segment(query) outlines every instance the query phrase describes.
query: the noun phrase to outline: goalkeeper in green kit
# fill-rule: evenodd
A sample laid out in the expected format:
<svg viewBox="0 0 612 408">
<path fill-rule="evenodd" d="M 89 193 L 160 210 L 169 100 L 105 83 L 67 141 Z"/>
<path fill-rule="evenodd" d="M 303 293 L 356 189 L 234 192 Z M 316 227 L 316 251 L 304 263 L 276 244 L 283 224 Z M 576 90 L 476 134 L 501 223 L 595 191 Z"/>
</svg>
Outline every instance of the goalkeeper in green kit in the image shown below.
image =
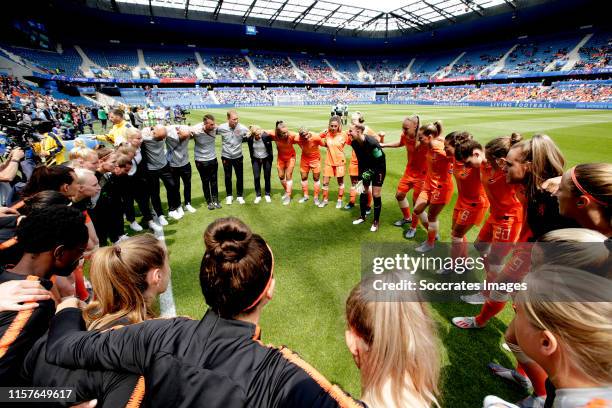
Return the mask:
<svg viewBox="0 0 612 408">
<path fill-rule="evenodd" d="M 350 139 L 350 143 L 358 159 L 359 173 L 359 182 L 356 188 L 360 195 L 360 208 L 361 214 L 359 218 L 353 221 L 354 226 L 365 222 L 368 197 L 368 190 L 371 185 L 372 190 L 374 209 L 374 219 L 370 231 L 375 232 L 379 229 L 379 222 L 382 206 L 381 193 L 382 187 L 386 173 L 386 160 L 385 155 L 378 141 L 373 137 L 364 134 L 365 127 L 360 124 L 354 124 L 349 127 L 348 134 Z"/>
</svg>

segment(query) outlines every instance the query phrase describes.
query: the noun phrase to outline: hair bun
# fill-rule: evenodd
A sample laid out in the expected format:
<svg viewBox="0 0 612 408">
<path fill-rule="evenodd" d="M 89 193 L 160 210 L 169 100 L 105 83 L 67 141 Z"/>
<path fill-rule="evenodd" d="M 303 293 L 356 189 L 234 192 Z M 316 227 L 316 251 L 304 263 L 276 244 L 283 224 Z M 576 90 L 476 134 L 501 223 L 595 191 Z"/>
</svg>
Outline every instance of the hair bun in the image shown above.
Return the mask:
<svg viewBox="0 0 612 408">
<path fill-rule="evenodd" d="M 219 219 L 214 222 L 207 229 L 205 233 L 205 239 L 206 251 L 210 253 L 217 261 L 224 262 L 235 262 L 240 259 L 246 254 L 248 246 L 252 236 L 252 232 L 243 222 L 238 219 L 233 217 Z"/>
<path fill-rule="evenodd" d="M 521 134 L 519 133 L 512 133 L 510 136 L 510 146 L 511 146 L 523 140 L 523 138 Z"/>
</svg>

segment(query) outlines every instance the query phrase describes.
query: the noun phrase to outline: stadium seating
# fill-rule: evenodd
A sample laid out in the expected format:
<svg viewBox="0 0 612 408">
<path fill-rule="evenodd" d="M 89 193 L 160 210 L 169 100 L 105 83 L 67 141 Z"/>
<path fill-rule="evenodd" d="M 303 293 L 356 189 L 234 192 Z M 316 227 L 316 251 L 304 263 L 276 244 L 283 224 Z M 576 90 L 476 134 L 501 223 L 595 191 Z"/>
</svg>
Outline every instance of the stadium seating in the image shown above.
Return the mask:
<svg viewBox="0 0 612 408">
<path fill-rule="evenodd" d="M 206 50 L 200 52 L 205 64 L 215 71 L 218 79 L 225 80 L 240 80 L 251 79 L 248 73 L 249 67 L 248 62 L 243 56 L 229 52 Z"/>
<path fill-rule="evenodd" d="M 382 59 L 376 58 L 360 58 L 360 61 L 364 69 L 374 82 L 385 82 L 400 81 L 404 79 L 408 79 L 407 76 L 400 76 L 407 68 L 411 60 L 407 60 L 399 58 L 386 58 Z"/>
<path fill-rule="evenodd" d="M 607 33 L 601 33 L 599 34 L 595 34 L 580 50 L 580 59 L 574 67 L 574 69 L 590 70 L 596 68 L 607 68 L 612 67 L 612 46 L 610 45 L 611 39 L 611 35 Z"/>
<path fill-rule="evenodd" d="M 298 68 L 306 74 L 307 79 L 314 81 L 336 81 L 332 68 L 324 62 L 322 58 L 318 57 L 312 57 L 302 54 L 298 56 L 292 57 Z"/>
<path fill-rule="evenodd" d="M 150 98 L 153 104 L 168 107 L 173 107 L 179 105 L 185 107 L 199 107 L 201 106 L 215 104 L 215 101 L 210 96 L 208 90 L 200 88 L 154 88 L 149 91 Z"/>
<path fill-rule="evenodd" d="M 147 50 L 143 50 L 145 60 L 159 78 L 195 77 L 195 70 L 197 67 L 197 63 L 193 52 L 183 51 L 148 50 Z"/>
<path fill-rule="evenodd" d="M 130 105 L 138 105 L 143 106 L 147 105 L 147 97 L 144 90 L 141 88 L 120 88 L 121 97 L 123 98 L 124 102 Z"/>
<path fill-rule="evenodd" d="M 251 55 L 251 59 L 257 68 L 264 72 L 269 80 L 294 81 L 297 79 L 294 68 L 289 61 L 287 55 L 258 52 Z"/>
<path fill-rule="evenodd" d="M 242 51 L 225 49 L 157 48 L 142 46 L 145 61 L 153 70 L 158 78 L 195 78 L 198 65 L 194 51 L 199 52 L 205 65 L 213 71 L 202 70 L 201 78 L 210 80 L 214 79 L 231 82 L 261 80 L 288 82 L 310 81 L 315 82 L 347 82 L 380 83 L 413 80 L 427 80 L 461 78 L 478 75 L 485 77 L 491 73 L 492 69 L 512 47 L 516 45 L 497 74 L 517 75 L 564 70 L 570 54 L 584 37 L 586 42 L 572 58 L 572 70 L 587 70 L 612 67 L 612 53 L 610 43 L 611 33 L 595 33 L 587 40 L 585 32 L 549 37 L 535 37 L 494 44 L 472 46 L 465 49 L 415 55 L 411 70 L 406 72 L 413 57 L 373 56 L 334 56 L 262 51 Z M 106 47 L 82 46 L 83 51 L 98 66 L 91 69 L 97 77 L 111 77 L 121 79 L 132 79 L 134 69 L 138 64 L 137 49 L 124 47 L 110 48 Z M 7 51 L 18 55 L 48 73 L 81 76 L 80 68 L 81 58 L 73 46 L 65 46 L 62 54 L 52 51 L 44 51 L 3 45 Z M 149 76 L 147 72 L 143 72 L 142 78 Z"/>
<path fill-rule="evenodd" d="M 113 78 L 122 79 L 132 79 L 132 71 L 138 64 L 138 58 L 136 49 L 124 49 L 120 48 L 112 49 L 98 49 L 91 47 L 82 47 L 83 50 L 92 61 L 101 67 L 108 70 Z"/>
<path fill-rule="evenodd" d="M 8 45 L 2 45 L 7 51 L 11 52 L 28 61 L 34 66 L 48 73 L 53 74 L 71 76 L 83 76 L 79 68 L 82 62 L 81 58 L 72 46 L 66 46 L 61 54 L 55 51 L 48 51 L 19 47 L 15 47 Z"/>
</svg>

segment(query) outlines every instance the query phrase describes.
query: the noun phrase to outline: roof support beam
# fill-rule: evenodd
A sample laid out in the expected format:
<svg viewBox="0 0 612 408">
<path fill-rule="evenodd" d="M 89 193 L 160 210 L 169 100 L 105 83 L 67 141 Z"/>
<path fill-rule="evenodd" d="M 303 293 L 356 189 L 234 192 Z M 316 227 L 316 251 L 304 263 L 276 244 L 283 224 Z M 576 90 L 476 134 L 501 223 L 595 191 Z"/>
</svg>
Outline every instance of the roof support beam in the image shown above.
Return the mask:
<svg viewBox="0 0 612 408">
<path fill-rule="evenodd" d="M 116 2 L 116 0 L 111 0 L 110 2 L 111 8 L 113 12 L 119 12 Z"/>
<path fill-rule="evenodd" d="M 456 22 L 456 20 L 454 16 L 446 11 L 438 7 L 423 0 L 423 3 L 430 7 L 431 8 L 435 11 L 441 16 L 450 21 L 454 23 Z"/>
<path fill-rule="evenodd" d="M 217 6 L 216 7 L 213 13 L 213 19 L 216 20 L 217 20 L 223 4 L 223 0 L 218 0 Z"/>
<path fill-rule="evenodd" d="M 273 24 L 284 9 L 288 3 L 289 0 L 285 0 L 285 1 L 274 13 L 268 22 L 268 25 L 271 26 Z"/>
<path fill-rule="evenodd" d="M 422 31 L 422 26 L 420 23 L 416 23 L 392 11 L 392 12 L 388 13 L 397 20 L 399 21 L 397 22 L 401 22 L 404 24 L 409 28 L 413 28 L 419 31 Z"/>
<path fill-rule="evenodd" d="M 334 35 L 337 35 L 340 30 L 341 30 L 353 21 L 358 17 L 364 12 L 364 9 L 361 9 L 361 10 L 352 16 L 348 19 L 343 22 L 335 31 Z"/>
<path fill-rule="evenodd" d="M 149 0 L 149 12 L 152 25 L 153 23 L 153 17 L 154 17 L 152 4 L 152 0 Z"/>
<path fill-rule="evenodd" d="M 246 23 L 246 22 L 254 7 L 257 1 L 258 0 L 253 0 L 249 7 L 245 13 L 243 17 L 242 22 L 243 24 Z M 186 0 L 188 1 L 190 0 Z"/>
<path fill-rule="evenodd" d="M 517 9 L 517 7 L 515 3 L 513 2 L 515 1 L 509 0 L 505 0 L 503 1 L 513 9 Z"/>
<path fill-rule="evenodd" d="M 421 28 L 425 28 L 426 26 L 427 25 L 432 23 L 430 20 L 424 17 L 421 17 L 403 8 L 398 9 L 404 12 L 404 13 L 413 19 L 414 20 L 410 20 L 411 23 Z M 422 20 L 426 22 L 426 24 L 424 24 L 419 20 Z"/>
<path fill-rule="evenodd" d="M 388 33 L 389 19 L 389 13 L 386 13 L 385 16 L 385 38 L 387 41 L 388 37 Z"/>
<path fill-rule="evenodd" d="M 381 13 L 373 17 L 369 20 L 367 21 L 361 26 L 354 29 L 352 34 L 355 35 L 359 32 L 364 30 L 373 23 L 384 16 L 385 13 L 381 12 Z"/>
<path fill-rule="evenodd" d="M 396 19 L 397 25 L 400 32 L 404 35 L 405 35 L 409 34 L 409 30 L 407 30 L 408 27 L 408 29 L 412 28 L 412 27 L 408 25 L 403 21 L 399 19 Z"/>
<path fill-rule="evenodd" d="M 188 17 L 189 8 L 190 0 L 186 0 L 184 12 L 184 18 L 187 19 Z"/>
<path fill-rule="evenodd" d="M 481 10 L 484 10 L 481 5 L 475 4 L 470 0 L 460 0 L 466 7 L 476 13 L 481 17 L 483 16 L 483 14 Z"/>
<path fill-rule="evenodd" d="M 299 15 L 294 19 L 292 23 L 293 23 L 292 27 L 294 30 L 297 26 L 306 16 L 314 7 L 318 2 L 318 0 L 316 0 Z"/>
<path fill-rule="evenodd" d="M 343 6 L 341 5 L 339 5 L 336 9 L 332 11 L 326 16 L 321 20 L 315 24 L 315 26 L 313 30 L 315 32 L 319 30 L 324 24 L 326 22 Z"/>
</svg>

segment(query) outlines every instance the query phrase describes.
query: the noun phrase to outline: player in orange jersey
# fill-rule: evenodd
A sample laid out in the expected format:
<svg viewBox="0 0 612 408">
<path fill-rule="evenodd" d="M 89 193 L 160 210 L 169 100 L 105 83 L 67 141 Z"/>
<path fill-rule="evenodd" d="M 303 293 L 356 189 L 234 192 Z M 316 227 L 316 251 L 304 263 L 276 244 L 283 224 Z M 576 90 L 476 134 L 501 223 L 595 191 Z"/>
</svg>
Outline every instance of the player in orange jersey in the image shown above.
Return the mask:
<svg viewBox="0 0 612 408">
<path fill-rule="evenodd" d="M 506 176 L 502 168 L 502 163 L 511 147 L 522 139 L 521 135 L 514 133 L 510 136 L 496 138 L 487 143 L 484 149 L 479 143 L 473 140 L 459 145 L 455 151 L 456 162 L 463 162 L 466 167 L 479 168 L 482 186 L 490 203 L 489 215 L 476 240 L 475 246 L 485 259 L 486 278 L 488 282 L 494 282 L 503 267 L 503 260 L 511 249 L 511 245 L 517 241 L 523 224 L 523 206 L 517 194 L 519 186 L 506 182 Z M 478 293 L 471 295 L 465 295 L 460 298 L 471 304 L 483 304 L 485 300 L 485 293 Z"/>
<path fill-rule="evenodd" d="M 320 135 L 315 135 L 303 126 L 299 131 L 299 137 L 297 141 L 302 151 L 300 159 L 300 166 L 301 184 L 303 193 L 303 197 L 298 202 L 303 203 L 309 200 L 308 185 L 308 175 L 312 170 L 314 186 L 314 203 L 317 207 L 320 203 L 319 199 L 320 187 L 321 157 L 319 147 L 323 145 Z"/>
<path fill-rule="evenodd" d="M 419 218 L 421 218 L 428 231 L 427 240 L 414 249 L 418 252 L 426 252 L 433 249 L 438 233 L 438 216 L 446 204 L 450 202 L 453 193 L 452 172 L 453 157 L 448 157 L 444 148 L 445 141 L 442 137 L 442 124 L 439 120 L 430 124 L 421 126 L 419 130 L 420 142 L 428 146 L 427 160 L 428 170 L 424 186 L 417 199 L 414 208 L 414 214 L 411 227 L 406 233 L 406 238 L 414 238 Z M 429 214 L 423 215 L 429 206 Z"/>
<path fill-rule="evenodd" d="M 354 208 L 357 194 L 356 187 L 359 180 L 359 173 L 358 160 L 354 150 L 353 149 L 349 166 L 349 174 L 351 182 L 349 203 L 345 207 L 346 210 Z M 351 115 L 351 124 L 355 125 L 358 124 L 364 126 L 365 130 L 364 135 L 374 137 L 380 143 L 384 142 L 385 132 L 376 132 L 371 128 L 365 124 L 365 120 L 364 116 L 361 112 L 357 111 Z M 368 195 L 368 215 L 370 210 L 372 198 L 371 186 Z"/>
<path fill-rule="evenodd" d="M 403 175 L 398 185 L 396 193 L 396 199 L 402 212 L 403 217 L 393 224 L 399 227 L 412 222 L 410 207 L 407 197 L 408 191 L 413 190 L 412 201 L 413 207 L 423 187 L 427 173 L 427 156 L 428 146 L 419 142 L 418 135 L 420 124 L 419 115 L 409 117 L 405 118 L 402 124 L 402 133 L 398 142 L 388 143 L 381 143 L 381 147 L 386 148 L 394 148 L 405 146 L 407 153 L 407 164 Z"/>
<path fill-rule="evenodd" d="M 277 167 L 279 179 L 285 191 L 282 200 L 283 205 L 287 205 L 291 202 L 293 180 L 292 180 L 296 157 L 296 153 L 293 144 L 296 144 L 299 137 L 297 133 L 289 131 L 284 121 L 277 121 L 275 130 L 267 132 L 276 143 L 278 152 L 277 159 Z"/>
<path fill-rule="evenodd" d="M 320 134 L 323 144 L 327 149 L 326 161 L 325 163 L 323 185 L 323 200 L 318 206 L 322 208 L 328 205 L 329 189 L 329 184 L 330 178 L 334 177 L 337 179 L 339 188 L 336 209 L 342 208 L 342 200 L 344 192 L 345 159 L 344 148 L 348 141 L 347 135 L 341 131 L 341 120 L 339 116 L 334 116 L 329 120 L 328 129 Z"/>
<path fill-rule="evenodd" d="M 451 234 L 451 256 L 453 259 L 462 258 L 467 258 L 468 254 L 468 246 L 466 236 L 467 232 L 475 225 L 480 225 L 483 219 L 489 204 L 486 194 L 481 181 L 480 171 L 480 167 L 474 167 L 467 165 L 461 161 L 454 160 L 453 172 L 457 186 L 458 194 L 456 203 L 453 212 Z M 473 142 L 473 136 L 467 132 L 453 132 L 445 137 L 445 151 L 448 157 L 455 159 L 456 151 L 459 146 Z M 453 272 L 451 269 L 441 269 L 437 273 L 445 274 Z"/>
</svg>

